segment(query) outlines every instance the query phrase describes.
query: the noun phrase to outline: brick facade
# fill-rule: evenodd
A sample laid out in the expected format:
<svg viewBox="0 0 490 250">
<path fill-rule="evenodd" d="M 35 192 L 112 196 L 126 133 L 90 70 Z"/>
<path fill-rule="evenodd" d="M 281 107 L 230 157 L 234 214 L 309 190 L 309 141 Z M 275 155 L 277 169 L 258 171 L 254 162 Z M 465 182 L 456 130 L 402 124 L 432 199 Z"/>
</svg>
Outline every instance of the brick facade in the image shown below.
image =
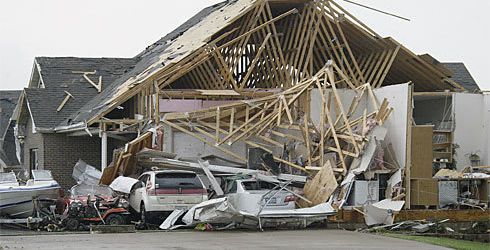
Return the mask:
<svg viewBox="0 0 490 250">
<path fill-rule="evenodd" d="M 29 171 L 29 177 L 30 175 L 30 153 L 31 149 L 38 149 L 38 163 L 39 169 L 43 169 L 44 163 L 44 155 L 40 152 L 44 152 L 44 145 L 43 136 L 40 132 L 33 133 L 33 126 L 31 117 L 29 117 L 26 124 L 25 131 L 24 145 L 23 160 L 24 158 L 23 164 L 25 169 Z"/>
<path fill-rule="evenodd" d="M 72 176 L 73 167 L 80 158 L 82 160 L 100 170 L 101 162 L 101 140 L 96 134 L 91 137 L 87 135 L 81 136 L 70 136 L 66 134 L 46 133 L 41 134 L 37 133 L 34 134 L 26 132 L 26 140 L 24 157 L 29 163 L 29 149 L 34 148 L 38 148 L 39 169 L 50 170 L 55 180 L 65 189 L 69 189 L 76 183 Z M 115 148 L 123 146 L 126 142 L 108 138 L 108 165 L 112 160 L 112 153 Z M 27 163 L 25 166 L 28 167 Z"/>
<path fill-rule="evenodd" d="M 38 165 L 38 169 L 43 169 L 51 171 L 55 180 L 59 182 L 64 189 L 68 189 L 76 184 L 72 176 L 73 167 L 78 160 L 81 159 L 90 165 L 100 169 L 101 163 L 101 138 L 95 133 L 91 138 L 89 135 L 79 136 L 72 136 L 62 133 L 58 134 L 54 133 L 33 133 L 32 128 L 32 120 L 29 118 L 26 125 L 24 144 L 24 154 L 23 156 L 25 168 L 30 172 L 30 153 L 31 149 L 37 149 Z M 117 140 L 108 137 L 108 165 L 112 160 L 112 153 L 115 148 L 123 146 L 125 142 Z"/>
<path fill-rule="evenodd" d="M 100 169 L 101 151 L 101 140 L 96 134 L 92 137 L 88 136 L 68 136 L 65 134 L 43 134 L 44 144 L 44 160 L 43 165 L 44 169 L 52 171 L 53 176 L 60 184 L 63 188 L 67 189 L 76 184 L 76 183 L 72 176 L 73 167 L 80 158 L 88 164 Z"/>
</svg>

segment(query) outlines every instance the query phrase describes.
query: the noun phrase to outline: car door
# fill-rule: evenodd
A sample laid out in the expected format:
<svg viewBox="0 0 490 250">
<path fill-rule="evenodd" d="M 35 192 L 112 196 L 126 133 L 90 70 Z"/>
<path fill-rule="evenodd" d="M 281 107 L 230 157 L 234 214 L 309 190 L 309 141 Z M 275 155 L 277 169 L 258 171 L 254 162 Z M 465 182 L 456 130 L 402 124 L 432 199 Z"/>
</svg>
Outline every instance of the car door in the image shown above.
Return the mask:
<svg viewBox="0 0 490 250">
<path fill-rule="evenodd" d="M 129 197 L 129 201 L 130 205 L 135 211 L 140 212 L 140 205 L 143 198 L 144 193 L 146 193 L 146 186 L 149 175 L 148 174 L 144 174 L 138 178 L 139 182 L 134 185 L 132 189 Z"/>
<path fill-rule="evenodd" d="M 234 206 L 236 205 L 237 194 L 237 190 L 238 184 L 236 180 L 235 180 L 231 182 L 227 188 L 225 196 L 227 197 L 229 202 Z"/>
</svg>

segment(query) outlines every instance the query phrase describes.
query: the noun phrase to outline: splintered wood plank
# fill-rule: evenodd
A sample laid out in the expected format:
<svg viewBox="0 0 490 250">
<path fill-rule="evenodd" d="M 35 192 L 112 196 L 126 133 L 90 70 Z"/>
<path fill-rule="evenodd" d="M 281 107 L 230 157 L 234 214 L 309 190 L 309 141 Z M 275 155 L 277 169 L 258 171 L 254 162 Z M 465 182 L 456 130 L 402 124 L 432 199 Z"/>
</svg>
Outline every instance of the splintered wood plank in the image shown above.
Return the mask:
<svg viewBox="0 0 490 250">
<path fill-rule="evenodd" d="M 266 37 L 263 42 L 260 46 L 255 57 L 252 61 L 250 65 L 247 70 L 247 72 L 245 76 L 242 80 L 239 87 L 240 91 L 241 89 L 242 91 L 246 84 L 258 61 L 261 56 L 261 55 L 265 48 L 265 46 L 269 39 L 271 35 L 270 32 Z"/>
<path fill-rule="evenodd" d="M 398 46 L 397 46 L 388 64 L 385 68 L 384 71 L 381 76 L 378 83 L 377 83 L 376 87 L 379 88 L 383 84 L 384 80 L 386 77 L 391 68 L 392 65 L 396 58 L 401 47 L 400 45 Z"/>
<path fill-rule="evenodd" d="M 232 108 L 231 114 L 230 116 L 229 131 L 231 133 L 234 127 L 235 113 L 235 108 Z"/>
<path fill-rule="evenodd" d="M 299 201 L 299 205 L 302 207 L 308 207 L 318 205 L 326 202 L 336 189 L 338 185 L 333 169 L 335 165 L 331 160 L 327 160 L 319 172 L 312 179 L 307 181 L 304 187 L 304 195 L 307 199 L 311 201 L 311 205 L 303 201 Z"/>
<path fill-rule="evenodd" d="M 279 65 L 282 66 L 286 66 L 286 62 L 284 56 L 275 24 L 276 23 L 271 23 L 270 25 L 272 30 L 273 38 L 274 38 L 275 46 L 273 46 L 277 52 L 277 53 L 279 57 Z M 289 87 L 291 83 L 290 76 L 285 70 L 280 70 L 280 72 L 284 74 L 283 78 L 285 86 L 283 87 Z M 271 12 L 270 6 L 268 2 L 266 2 L 266 9 L 267 17 L 270 21 L 271 20 L 273 19 L 272 10 Z M 278 86 L 281 87 L 283 86 Z"/>
<path fill-rule="evenodd" d="M 218 107 L 220 106 L 216 107 L 216 128 L 220 128 L 220 107 Z M 216 132 L 215 137 L 215 139 L 218 144 L 220 141 L 220 134 L 219 129 L 216 129 L 215 134 Z"/>
<path fill-rule="evenodd" d="M 304 136 L 305 145 L 307 149 L 308 164 L 311 164 L 312 162 L 312 152 L 311 148 L 310 141 L 309 129 L 308 120 L 306 116 L 304 116 L 303 121 L 303 125 L 302 129 Z"/>
<path fill-rule="evenodd" d="M 328 77 L 331 82 L 332 91 L 334 95 L 334 99 L 338 106 L 340 110 L 340 115 L 344 121 L 344 125 L 346 125 L 349 136 L 350 134 L 351 139 L 351 143 L 357 155 L 358 153 L 359 155 L 360 151 L 358 145 L 354 138 L 352 137 L 353 131 L 350 125 L 350 123 L 343 108 L 340 98 L 338 95 L 337 90 L 335 86 L 335 80 L 333 72 L 330 70 L 331 71 L 327 71 Z"/>
<path fill-rule="evenodd" d="M 171 127 L 189 135 L 219 150 L 226 154 L 227 154 L 245 163 L 246 159 L 243 157 L 229 150 L 222 147 L 217 146 L 212 142 L 210 142 L 201 136 L 186 129 L 178 125 L 171 122 L 167 121 L 164 120 L 163 122 Z"/>
</svg>

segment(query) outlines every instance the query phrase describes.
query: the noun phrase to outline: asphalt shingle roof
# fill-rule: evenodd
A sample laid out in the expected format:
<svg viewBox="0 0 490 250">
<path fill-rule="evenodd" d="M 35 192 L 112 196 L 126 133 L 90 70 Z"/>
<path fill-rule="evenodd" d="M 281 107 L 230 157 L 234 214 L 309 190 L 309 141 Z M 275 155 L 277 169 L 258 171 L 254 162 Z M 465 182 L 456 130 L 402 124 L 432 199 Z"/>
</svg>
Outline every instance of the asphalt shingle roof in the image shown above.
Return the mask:
<svg viewBox="0 0 490 250">
<path fill-rule="evenodd" d="M 448 69 L 453 72 L 452 79 L 463 86 L 466 89 L 470 92 L 477 92 L 481 91 L 478 85 L 464 64 L 465 63 L 457 62 L 455 63 L 442 63 L 442 65 Z"/>
<path fill-rule="evenodd" d="M 95 74 L 87 76 L 94 82 L 98 83 L 99 76 L 102 76 L 102 90 L 108 87 L 111 83 L 129 70 L 137 61 L 131 58 L 86 58 L 64 57 L 37 57 L 36 62 L 38 63 L 45 88 L 25 88 L 26 96 L 36 127 L 48 129 L 52 129 L 93 98 L 99 94 L 96 88 L 94 87 L 84 78 L 82 73 L 76 71 L 91 72 L 95 71 Z M 66 91 L 74 97 L 69 99 L 62 109 L 58 113 L 56 110 L 67 94 Z"/>
<path fill-rule="evenodd" d="M 228 3 L 225 1 L 206 8 L 202 10 L 180 26 L 148 47 L 134 58 L 138 61 L 132 70 L 129 71 L 116 80 L 101 93 L 88 102 L 68 119 L 59 125 L 64 126 L 81 122 L 85 122 L 97 114 L 103 109 L 105 108 L 105 101 L 117 93 L 119 87 L 129 79 L 140 74 L 153 64 L 159 61 L 161 55 L 173 42 L 177 38 L 190 28 L 194 26 L 207 16 Z"/>
<path fill-rule="evenodd" d="M 15 90 L 11 91 L 0 91 L 0 139 L 2 138 L 9 125 L 9 121 L 15 108 L 19 98 L 21 91 L 19 90 Z"/>
<path fill-rule="evenodd" d="M 0 158 L 4 163 L 8 165 L 17 165 L 18 163 L 14 155 L 10 155 L 5 151 L 5 147 L 11 149 L 16 146 L 8 142 L 3 141 L 6 133 L 9 128 L 10 124 L 10 119 L 12 115 L 18 101 L 19 97 L 21 94 L 21 90 L 15 90 L 13 91 L 0 91 Z M 8 151 L 12 153 L 12 150 Z"/>
</svg>

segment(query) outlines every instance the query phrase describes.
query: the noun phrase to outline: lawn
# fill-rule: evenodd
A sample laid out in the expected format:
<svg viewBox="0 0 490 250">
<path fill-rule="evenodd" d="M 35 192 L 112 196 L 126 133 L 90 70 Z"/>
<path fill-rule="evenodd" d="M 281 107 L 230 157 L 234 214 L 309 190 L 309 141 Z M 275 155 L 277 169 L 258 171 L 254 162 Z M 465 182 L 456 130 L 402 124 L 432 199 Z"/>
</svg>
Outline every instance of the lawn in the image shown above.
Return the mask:
<svg viewBox="0 0 490 250">
<path fill-rule="evenodd" d="M 454 239 L 443 237 L 420 236 L 397 234 L 389 233 L 391 234 L 383 234 L 386 236 L 392 237 L 409 240 L 412 240 L 426 243 L 460 250 L 490 250 L 490 244 L 488 243 L 477 242 L 471 241 Z"/>
</svg>

